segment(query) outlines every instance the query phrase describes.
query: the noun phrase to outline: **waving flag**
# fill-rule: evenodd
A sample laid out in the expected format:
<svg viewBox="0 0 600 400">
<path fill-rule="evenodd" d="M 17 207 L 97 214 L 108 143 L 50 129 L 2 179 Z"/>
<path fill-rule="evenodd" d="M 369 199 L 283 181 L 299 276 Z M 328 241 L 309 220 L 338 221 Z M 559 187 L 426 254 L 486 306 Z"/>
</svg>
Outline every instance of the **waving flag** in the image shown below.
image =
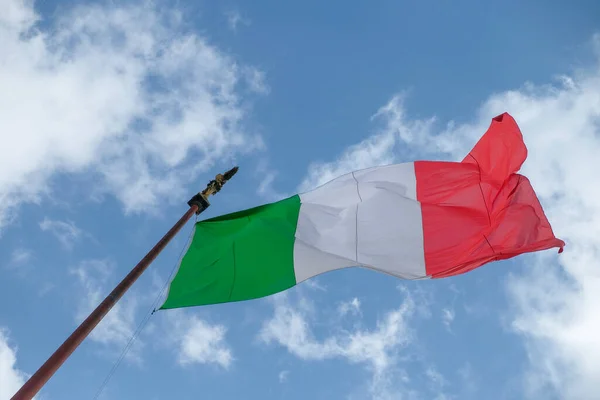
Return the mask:
<svg viewBox="0 0 600 400">
<path fill-rule="evenodd" d="M 190 245 L 169 288 L 168 296 L 161 308 L 165 309 L 255 299 L 285 290 L 300 282 L 325 272 L 350 267 L 363 267 L 405 279 L 441 278 L 467 272 L 492 261 L 510 258 L 525 253 L 557 247 L 562 251 L 565 242 L 556 238 L 528 179 L 517 173 L 528 155 L 518 124 L 506 113 L 493 119 L 488 130 L 462 162 L 419 161 L 370 168 L 345 174 L 314 190 L 266 205 L 198 222 Z"/>
</svg>

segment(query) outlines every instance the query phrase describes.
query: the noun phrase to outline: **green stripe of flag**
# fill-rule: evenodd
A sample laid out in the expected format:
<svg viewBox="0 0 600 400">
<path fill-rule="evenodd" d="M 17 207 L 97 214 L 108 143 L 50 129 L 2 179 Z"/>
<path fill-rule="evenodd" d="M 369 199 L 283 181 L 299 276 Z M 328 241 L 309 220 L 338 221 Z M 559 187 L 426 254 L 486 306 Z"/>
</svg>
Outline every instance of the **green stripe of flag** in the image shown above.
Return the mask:
<svg viewBox="0 0 600 400">
<path fill-rule="evenodd" d="M 220 303 L 252 299 L 266 296 L 288 289 L 296 284 L 294 269 L 294 240 L 300 207 L 300 198 L 296 195 L 281 201 L 210 219 L 196 223 L 195 230 L 191 244 L 182 260 L 177 273 L 171 283 L 167 297 L 161 309 L 167 309 Z"/>
</svg>

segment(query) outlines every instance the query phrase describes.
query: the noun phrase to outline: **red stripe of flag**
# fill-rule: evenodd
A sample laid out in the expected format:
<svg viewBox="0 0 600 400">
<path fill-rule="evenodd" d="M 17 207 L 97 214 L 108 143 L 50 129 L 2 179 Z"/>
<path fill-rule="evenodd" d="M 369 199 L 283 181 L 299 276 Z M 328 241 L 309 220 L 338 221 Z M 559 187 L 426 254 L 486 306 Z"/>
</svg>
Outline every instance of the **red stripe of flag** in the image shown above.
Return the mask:
<svg viewBox="0 0 600 400">
<path fill-rule="evenodd" d="M 417 184 L 417 197 L 422 206 L 422 214 L 426 273 L 434 279 L 464 273 L 492 261 L 510 258 L 525 253 L 557 247 L 561 253 L 565 243 L 555 237 L 538 199 L 528 179 L 517 173 L 528 155 L 518 124 L 509 114 L 505 113 L 493 119 L 489 128 L 462 163 L 421 161 L 415 162 L 415 169 Z"/>
</svg>

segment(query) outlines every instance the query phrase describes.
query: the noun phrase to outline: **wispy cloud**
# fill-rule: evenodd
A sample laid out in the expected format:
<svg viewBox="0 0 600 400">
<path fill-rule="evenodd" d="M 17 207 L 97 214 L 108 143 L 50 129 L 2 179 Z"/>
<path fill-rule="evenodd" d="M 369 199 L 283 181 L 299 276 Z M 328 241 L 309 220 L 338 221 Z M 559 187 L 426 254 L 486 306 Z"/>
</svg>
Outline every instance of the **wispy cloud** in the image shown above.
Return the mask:
<svg viewBox="0 0 600 400">
<path fill-rule="evenodd" d="M 394 155 L 393 151 L 396 141 L 392 132 L 383 132 L 369 138 L 358 144 L 347 149 L 339 159 L 333 162 L 316 162 L 310 165 L 307 176 L 299 186 L 298 191 L 303 192 L 313 189 L 339 176 L 351 171 L 366 168 L 372 166 L 390 164 L 394 159 Z"/>
<path fill-rule="evenodd" d="M 282 372 L 281 370 L 278 376 L 279 382 L 282 383 L 287 382 L 290 372 L 287 370 L 283 370 Z"/>
<path fill-rule="evenodd" d="M 256 175 L 259 182 L 256 192 L 261 197 L 267 201 L 270 202 L 278 201 L 290 196 L 291 194 L 281 192 L 276 189 L 274 185 L 275 180 L 278 175 L 277 171 L 272 169 L 265 158 L 258 163 L 256 170 Z"/>
<path fill-rule="evenodd" d="M 446 329 L 450 330 L 452 324 L 455 318 L 455 313 L 454 309 L 448 308 L 443 308 L 442 311 L 442 321 L 446 328 Z"/>
<path fill-rule="evenodd" d="M 43 25 L 35 25 L 40 19 L 31 2 L 4 0 L 0 19 L 0 132 L 5 133 L 0 151 L 0 227 L 14 219 L 22 202 L 39 202 L 46 196 L 61 196 L 53 191 L 52 178 L 58 174 L 85 174 L 89 183 L 83 190 L 96 198 L 103 194 L 113 194 L 121 203 L 125 212 L 156 211 L 156 205 L 180 195 L 185 185 L 223 159 L 250 152 L 262 146 L 260 138 L 245 131 L 244 124 L 251 96 L 265 92 L 262 73 L 249 66 L 242 65 L 200 36 L 187 30 L 184 15 L 173 7 L 161 8 L 152 2 L 142 5 L 82 5 L 68 9 Z"/>
<path fill-rule="evenodd" d="M 25 382 L 28 377 L 25 373 L 18 369 L 16 365 L 17 361 L 17 351 L 16 346 L 10 344 L 9 339 L 8 330 L 0 328 L 0 399 L 9 399 Z"/>
<path fill-rule="evenodd" d="M 90 339 L 103 346 L 103 350 L 110 350 L 110 356 L 120 353 L 132 337 L 136 329 L 135 320 L 136 314 L 139 304 L 139 299 L 134 292 L 130 291 L 124 298 L 119 301 L 103 319 L 90 335 Z M 70 271 L 77 279 L 80 288 L 75 292 L 81 300 L 78 305 L 75 317 L 78 324 L 92 312 L 113 288 L 108 285 L 113 281 L 112 277 L 116 266 L 111 260 L 83 260 L 78 266 Z M 138 363 L 142 361 L 141 352 L 144 345 L 142 339 L 138 337 L 127 354 L 127 360 Z"/>
<path fill-rule="evenodd" d="M 75 243 L 80 239 L 83 234 L 83 231 L 75 225 L 74 221 L 68 221 L 52 220 L 47 217 L 39 225 L 41 230 L 52 233 L 66 249 L 72 249 Z"/>
<path fill-rule="evenodd" d="M 334 162 L 316 162 L 310 165 L 306 177 L 299 187 L 299 191 L 305 191 L 310 190 L 348 172 L 375 166 L 389 164 L 397 161 L 407 154 L 414 155 L 414 151 L 408 151 L 396 146 L 402 140 L 409 142 L 421 142 L 421 138 L 429 136 L 436 118 L 425 120 L 411 120 L 407 118 L 403 106 L 405 96 L 401 94 L 393 97 L 391 101 L 379 110 L 372 118 L 380 126 L 374 134 L 360 142 L 347 148 Z"/>
<path fill-rule="evenodd" d="M 441 387 L 447 384 L 446 380 L 443 376 L 435 367 L 431 366 L 425 370 L 425 374 L 430 381 L 436 386 L 440 386 Z"/>
<path fill-rule="evenodd" d="M 448 400 L 455 399 L 455 396 L 446 392 L 446 388 L 449 384 L 448 380 L 433 366 L 431 365 L 425 369 L 425 375 L 429 381 L 429 388 L 433 395 L 435 400 Z"/>
<path fill-rule="evenodd" d="M 458 369 L 458 374 L 461 378 L 461 382 L 460 386 L 463 397 L 472 396 L 477 391 L 478 383 L 478 379 L 474 370 L 470 363 L 466 362 L 465 364 Z"/>
<path fill-rule="evenodd" d="M 340 316 L 344 316 L 348 314 L 356 315 L 360 315 L 361 313 L 361 303 L 359 299 L 355 297 L 352 300 L 341 302 L 338 307 L 338 312 Z"/>
<path fill-rule="evenodd" d="M 310 327 L 311 313 L 306 311 L 312 309 L 307 299 L 301 298 L 295 303 L 291 302 L 287 293 L 283 293 L 273 297 L 274 313 L 272 317 L 265 321 L 258 336 L 259 340 L 266 344 L 278 344 L 284 347 L 292 354 L 304 360 L 323 360 L 341 358 L 351 363 L 363 365 L 371 372 L 370 391 L 373 398 L 382 398 L 383 394 L 387 392 L 391 383 L 389 375 L 396 363 L 399 352 L 413 339 L 408 323 L 414 312 L 414 303 L 410 296 L 405 297 L 404 302 L 396 309 L 389 311 L 378 321 L 375 329 L 364 330 L 358 327 L 351 331 L 346 331 L 321 339 L 316 338 Z"/>
<path fill-rule="evenodd" d="M 304 281 L 300 284 L 312 290 L 321 291 L 325 292 L 326 290 L 327 292 L 327 287 L 320 282 L 317 276 L 312 278 Z"/>
<path fill-rule="evenodd" d="M 30 249 L 22 248 L 15 248 L 11 254 L 11 258 L 10 260 L 11 264 L 21 264 L 29 262 L 32 259 L 33 255 L 32 251 Z"/>
<path fill-rule="evenodd" d="M 30 273 L 34 270 L 34 266 L 32 262 L 34 257 L 31 249 L 23 247 L 17 247 L 10 253 L 10 257 L 4 267 L 8 270 L 23 278 L 30 277 Z"/>
<path fill-rule="evenodd" d="M 57 287 L 56 286 L 54 283 L 48 282 L 44 282 L 38 292 L 38 296 L 40 297 L 44 297 L 45 296 Z"/>
<path fill-rule="evenodd" d="M 250 25 L 250 20 L 242 16 L 241 12 L 236 9 L 234 10 L 230 10 L 225 13 L 227 20 L 228 26 L 233 32 L 237 32 L 239 26 L 242 25 L 246 25 L 246 26 Z"/>
</svg>

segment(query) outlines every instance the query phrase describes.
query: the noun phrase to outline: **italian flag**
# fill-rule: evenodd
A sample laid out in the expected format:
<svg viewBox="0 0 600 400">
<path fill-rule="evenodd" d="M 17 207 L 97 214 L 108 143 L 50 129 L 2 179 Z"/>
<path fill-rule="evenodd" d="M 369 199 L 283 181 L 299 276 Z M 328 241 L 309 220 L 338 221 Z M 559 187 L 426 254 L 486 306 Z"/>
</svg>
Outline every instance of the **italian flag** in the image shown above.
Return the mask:
<svg viewBox="0 0 600 400">
<path fill-rule="evenodd" d="M 528 155 L 518 124 L 506 113 L 493 119 L 488 130 L 462 162 L 419 161 L 371 168 L 345 174 L 313 190 L 280 201 L 202 221 L 196 223 L 193 238 L 170 285 L 166 300 L 160 309 L 166 309 L 255 299 L 277 293 L 322 273 L 349 267 L 361 267 L 410 280 L 447 277 L 467 272 L 492 261 L 506 259 L 525 253 L 558 247 L 562 251 L 565 242 L 556 238 L 528 179 L 517 173 Z"/>
</svg>

